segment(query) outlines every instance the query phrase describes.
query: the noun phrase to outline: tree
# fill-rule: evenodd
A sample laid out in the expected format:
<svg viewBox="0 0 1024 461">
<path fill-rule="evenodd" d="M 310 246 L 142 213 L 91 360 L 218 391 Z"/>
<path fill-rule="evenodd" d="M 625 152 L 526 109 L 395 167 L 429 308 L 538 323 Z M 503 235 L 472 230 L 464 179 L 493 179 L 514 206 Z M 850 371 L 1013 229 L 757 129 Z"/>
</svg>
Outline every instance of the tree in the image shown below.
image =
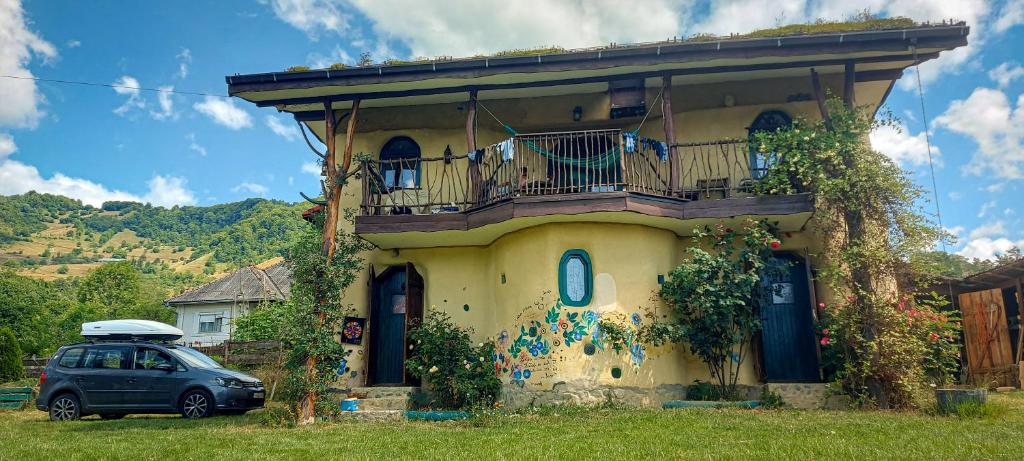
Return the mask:
<svg viewBox="0 0 1024 461">
<path fill-rule="evenodd" d="M 104 264 L 88 274 L 78 288 L 77 295 L 78 301 L 84 304 L 92 304 L 100 307 L 100 311 L 106 313 L 114 318 L 118 318 L 129 312 L 133 312 L 140 306 L 142 297 L 140 272 L 129 262 L 125 261 Z"/>
<path fill-rule="evenodd" d="M 773 259 L 771 249 L 778 246 L 779 242 L 768 225 L 761 223 L 750 223 L 740 232 L 720 226 L 714 229 L 708 228 L 695 232 L 694 245 L 686 250 L 689 258 L 671 271 L 659 293 L 671 309 L 672 319 L 655 322 L 648 327 L 650 340 L 656 344 L 667 342 L 686 342 L 690 351 L 707 365 L 712 376 L 718 382 L 719 394 L 728 398 L 735 397 L 740 368 L 749 350 L 749 342 L 754 332 L 760 328 L 759 306 L 766 295 L 762 278 L 766 276 Z M 706 251 L 702 245 L 710 243 L 713 251 Z"/>
<path fill-rule="evenodd" d="M 22 361 L 22 351 L 18 342 L 10 328 L 5 326 L 0 329 L 0 383 L 13 381 L 24 377 L 24 371 Z"/>
</svg>

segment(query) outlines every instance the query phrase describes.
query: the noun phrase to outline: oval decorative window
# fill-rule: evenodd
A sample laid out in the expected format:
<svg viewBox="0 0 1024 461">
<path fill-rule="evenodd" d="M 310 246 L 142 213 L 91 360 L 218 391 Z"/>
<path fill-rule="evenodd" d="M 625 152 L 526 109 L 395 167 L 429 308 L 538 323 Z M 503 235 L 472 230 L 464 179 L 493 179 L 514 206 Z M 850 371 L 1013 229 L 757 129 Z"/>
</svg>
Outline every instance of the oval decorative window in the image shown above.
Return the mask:
<svg viewBox="0 0 1024 461">
<path fill-rule="evenodd" d="M 579 307 L 589 305 L 592 293 L 592 265 L 588 253 L 581 249 L 574 249 L 564 252 L 559 264 L 559 291 L 562 304 Z"/>
</svg>

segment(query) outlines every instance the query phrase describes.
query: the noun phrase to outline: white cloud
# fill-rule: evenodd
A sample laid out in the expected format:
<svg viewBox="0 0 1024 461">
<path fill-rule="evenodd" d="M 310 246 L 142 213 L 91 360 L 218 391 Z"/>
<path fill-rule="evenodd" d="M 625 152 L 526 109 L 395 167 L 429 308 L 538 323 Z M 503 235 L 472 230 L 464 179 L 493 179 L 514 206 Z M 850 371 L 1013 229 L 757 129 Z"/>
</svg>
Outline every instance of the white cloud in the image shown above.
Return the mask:
<svg viewBox="0 0 1024 461">
<path fill-rule="evenodd" d="M 206 96 L 204 101 L 193 104 L 194 109 L 207 116 L 213 121 L 230 129 L 236 130 L 253 126 L 249 113 L 234 105 L 234 100 L 211 96 Z"/>
<path fill-rule="evenodd" d="M 323 55 L 319 53 L 310 53 L 307 57 L 307 62 L 309 62 L 311 68 L 318 69 L 329 68 L 332 64 L 341 63 L 351 65 L 355 64 L 355 61 L 349 53 L 336 44 L 334 48 L 328 55 Z"/>
<path fill-rule="evenodd" d="M 954 236 L 958 237 L 966 230 L 964 226 L 954 226 L 954 227 L 946 229 L 946 232 L 953 235 Z"/>
<path fill-rule="evenodd" d="M 1003 222 L 1001 221 L 997 221 L 984 224 L 971 231 L 968 237 L 972 240 L 989 237 L 996 237 L 1005 236 L 1007 232 Z"/>
<path fill-rule="evenodd" d="M 184 47 L 181 52 L 174 57 L 179 61 L 179 68 L 178 72 L 176 76 L 181 79 L 186 78 L 189 72 L 189 66 L 192 62 L 192 57 L 190 49 Z"/>
<path fill-rule="evenodd" d="M 293 141 L 297 138 L 299 134 L 295 126 L 287 126 L 274 115 L 267 115 L 265 119 L 266 126 L 275 134 L 284 138 L 289 141 Z"/>
<path fill-rule="evenodd" d="M 135 109 L 141 109 L 145 108 L 145 100 L 141 97 L 140 85 L 137 79 L 131 76 L 125 75 L 112 82 L 113 89 L 118 95 L 127 96 L 127 99 L 119 106 L 112 111 L 121 117 Z"/>
<path fill-rule="evenodd" d="M 188 133 L 185 137 L 189 142 L 189 149 L 194 151 L 203 156 L 207 156 L 207 149 L 203 146 L 197 143 L 195 133 Z"/>
<path fill-rule="evenodd" d="M 247 182 L 243 182 L 231 189 L 231 191 L 236 193 L 241 192 L 246 192 L 262 196 L 268 192 L 268 188 L 265 186 L 257 183 Z"/>
<path fill-rule="evenodd" d="M 294 177 L 292 176 L 288 176 L 287 181 L 288 185 L 290 186 L 294 185 Z"/>
<path fill-rule="evenodd" d="M 0 161 L 5 160 L 7 156 L 16 151 L 17 147 L 12 136 L 6 133 L 0 133 Z"/>
<path fill-rule="evenodd" d="M 962 193 L 956 191 L 948 192 L 948 196 L 950 199 L 955 201 L 960 199 L 963 197 Z"/>
<path fill-rule="evenodd" d="M 886 155 L 905 168 L 926 165 L 929 161 L 929 157 L 926 139 L 926 133 L 922 132 L 915 135 L 909 134 L 904 126 L 882 126 L 871 132 L 869 138 L 874 149 Z M 938 147 L 933 146 L 931 151 L 932 157 L 937 165 L 941 165 L 941 153 Z"/>
<path fill-rule="evenodd" d="M 994 24 L 995 31 L 1001 33 L 1017 25 L 1024 24 L 1024 0 L 1008 0 L 1000 11 Z"/>
<path fill-rule="evenodd" d="M 301 171 L 305 173 L 313 175 L 318 177 L 321 176 L 322 170 L 322 166 L 314 162 L 304 162 L 301 166 Z"/>
<path fill-rule="evenodd" d="M 967 99 L 953 101 L 944 113 L 934 120 L 935 125 L 966 136 L 972 139 L 978 146 L 971 159 L 963 168 L 966 173 L 974 175 L 989 175 L 996 178 L 1013 179 L 1024 179 L 1024 95 L 1019 96 L 1014 109 L 1006 94 L 999 90 L 979 87 L 975 89 Z"/>
<path fill-rule="evenodd" d="M 66 43 L 66 47 L 70 49 L 76 48 L 81 46 L 81 42 L 79 40 L 73 39 L 72 40 L 68 40 Z"/>
<path fill-rule="evenodd" d="M 1007 182 L 1000 182 L 998 183 L 994 183 L 984 187 L 983 190 L 990 193 L 995 193 L 1002 192 L 1005 188 Z"/>
<path fill-rule="evenodd" d="M 1002 63 L 988 72 L 988 77 L 992 80 L 997 83 L 1000 89 L 1004 89 L 1010 85 L 1010 83 L 1019 78 L 1024 77 L 1024 68 L 1018 63 L 1014 61 L 1010 61 Z"/>
<path fill-rule="evenodd" d="M 992 209 L 996 207 L 996 203 L 994 200 L 984 203 L 980 209 L 977 215 L 978 218 L 982 218 L 986 216 Z"/>
<path fill-rule="evenodd" d="M 350 15 L 342 12 L 342 2 L 330 0 L 271 0 L 271 6 L 274 14 L 280 19 L 292 26 L 305 32 L 312 40 L 316 40 L 320 31 L 332 31 L 340 33 L 349 30 Z"/>
<path fill-rule="evenodd" d="M 184 177 L 179 177 L 155 175 L 148 182 L 148 192 L 142 197 L 142 201 L 158 206 L 170 207 L 176 205 L 190 205 L 196 203 L 196 198 L 193 192 L 187 189 L 187 181 Z"/>
<path fill-rule="evenodd" d="M 991 260 L 1015 247 L 1019 248 L 1024 247 L 1024 240 L 1014 242 L 1007 238 L 992 239 L 987 237 L 972 240 L 967 243 L 964 248 L 957 252 L 957 254 L 968 258 L 986 259 Z"/>
<path fill-rule="evenodd" d="M 138 195 L 106 187 L 101 184 L 86 179 L 71 177 L 57 172 L 48 178 L 42 176 L 37 168 L 5 157 L 16 150 L 13 140 L 8 136 L 0 134 L 0 195 L 8 195 L 19 194 L 34 190 L 41 193 L 57 194 L 81 200 L 88 205 L 100 206 L 103 202 L 113 200 L 148 202 L 158 206 L 167 206 L 192 204 L 196 202 L 194 195 L 187 187 L 187 179 L 179 177 L 155 175 L 147 183 L 148 189 L 144 195 Z"/>
<path fill-rule="evenodd" d="M 38 88 L 35 81 L 27 79 L 34 77 L 27 67 L 33 58 L 41 59 L 45 63 L 57 58 L 57 49 L 28 28 L 20 1 L 5 0 L 0 2 L 0 75 L 7 75 L 22 78 L 18 79 L 0 78 L 0 125 L 23 128 L 34 128 L 45 114 L 41 107 L 45 104 L 45 98 Z"/>
<path fill-rule="evenodd" d="M 160 86 L 157 95 L 159 111 L 149 111 L 152 117 L 157 120 L 177 119 L 178 115 L 174 110 L 173 103 L 173 86 Z"/>
</svg>

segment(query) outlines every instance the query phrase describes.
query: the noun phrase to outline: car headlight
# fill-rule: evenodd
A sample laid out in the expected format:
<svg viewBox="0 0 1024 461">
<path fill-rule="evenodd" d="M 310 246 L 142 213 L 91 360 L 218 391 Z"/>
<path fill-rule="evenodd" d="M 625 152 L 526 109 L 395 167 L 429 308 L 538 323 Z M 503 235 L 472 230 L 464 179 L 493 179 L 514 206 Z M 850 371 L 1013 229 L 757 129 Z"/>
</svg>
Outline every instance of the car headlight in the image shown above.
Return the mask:
<svg viewBox="0 0 1024 461">
<path fill-rule="evenodd" d="M 233 378 L 228 378 L 218 377 L 214 379 L 216 383 L 221 386 L 231 388 L 243 388 L 241 381 Z"/>
</svg>

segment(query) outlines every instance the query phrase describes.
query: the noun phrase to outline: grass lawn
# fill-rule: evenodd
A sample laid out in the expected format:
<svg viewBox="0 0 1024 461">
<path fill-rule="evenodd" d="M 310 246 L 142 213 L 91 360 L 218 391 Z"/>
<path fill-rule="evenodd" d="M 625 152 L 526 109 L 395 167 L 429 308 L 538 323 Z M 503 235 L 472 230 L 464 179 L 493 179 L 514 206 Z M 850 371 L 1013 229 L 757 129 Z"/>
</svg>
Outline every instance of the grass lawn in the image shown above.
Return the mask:
<svg viewBox="0 0 1024 461">
<path fill-rule="evenodd" d="M 322 423 L 312 427 L 290 428 L 264 426 L 259 411 L 242 417 L 216 417 L 195 422 L 167 416 L 134 416 L 118 421 L 102 421 L 94 418 L 68 423 L 51 423 L 41 411 L 0 412 L 0 460 L 153 459 L 167 460 L 348 459 L 660 459 L 1022 459 L 1024 451 L 1024 393 L 991 395 L 989 400 L 1004 411 L 978 419 L 927 416 L 922 413 L 728 410 L 614 410 L 550 409 L 533 414 L 444 423 L 411 422 L 395 423 Z"/>
</svg>

